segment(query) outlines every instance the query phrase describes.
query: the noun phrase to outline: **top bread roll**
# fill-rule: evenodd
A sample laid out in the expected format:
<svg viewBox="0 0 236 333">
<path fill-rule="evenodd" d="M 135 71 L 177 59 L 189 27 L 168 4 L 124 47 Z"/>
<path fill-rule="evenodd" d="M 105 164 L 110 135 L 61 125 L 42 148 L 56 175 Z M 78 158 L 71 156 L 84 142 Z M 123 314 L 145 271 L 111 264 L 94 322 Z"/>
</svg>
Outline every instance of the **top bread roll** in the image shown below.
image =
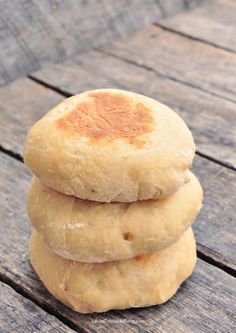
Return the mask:
<svg viewBox="0 0 236 333">
<path fill-rule="evenodd" d="M 42 182 L 57 191 L 84 199 L 105 202 L 129 202 L 146 199 L 156 199 L 163 198 L 175 192 L 189 180 L 187 170 L 191 164 L 194 156 L 195 147 L 191 133 L 182 119 L 173 111 L 166 106 L 150 98 L 127 91 L 111 89 L 100 89 L 79 94 L 65 100 L 54 108 L 40 120 L 30 129 L 25 143 L 24 154 L 25 163 Z"/>
</svg>

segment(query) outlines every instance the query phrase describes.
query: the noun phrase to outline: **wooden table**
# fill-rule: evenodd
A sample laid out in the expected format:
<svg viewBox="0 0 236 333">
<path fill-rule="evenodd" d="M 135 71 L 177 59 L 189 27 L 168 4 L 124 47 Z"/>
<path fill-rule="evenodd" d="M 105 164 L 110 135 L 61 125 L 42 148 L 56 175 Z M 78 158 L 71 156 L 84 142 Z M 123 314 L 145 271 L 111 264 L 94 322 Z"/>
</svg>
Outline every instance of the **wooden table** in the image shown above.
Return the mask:
<svg viewBox="0 0 236 333">
<path fill-rule="evenodd" d="M 157 23 L 134 28 L 139 31 L 114 38 L 105 44 L 101 42 L 87 50 L 69 56 L 63 62 L 63 56 L 55 59 L 60 63 L 54 64 L 47 59 L 47 67 L 42 59 L 40 65 L 41 69 L 35 72 L 25 66 L 10 68 L 10 59 L 3 58 L 9 69 L 1 77 L 0 99 L 1 187 L 0 260 L 0 332 L 88 332 L 169 332 L 173 333 L 204 332 L 235 332 L 236 322 L 236 161 L 236 0 L 223 0 L 221 1 L 205 1 L 201 6 L 186 10 L 181 7 L 175 10 L 175 14 L 168 9 L 171 2 L 158 1 L 159 9 Z M 22 162 L 22 148 L 27 129 L 53 106 L 68 96 L 88 89 L 110 87 L 130 90 L 153 97 L 175 109 L 185 120 L 192 131 L 197 147 L 193 168 L 202 183 L 205 193 L 204 206 L 194 226 L 198 247 L 198 261 L 196 269 L 190 279 L 184 283 L 176 295 L 164 305 L 146 308 L 87 315 L 77 314 L 53 298 L 44 288 L 29 264 L 28 253 L 28 240 L 31 229 L 26 212 L 26 197 L 31 176 Z M 162 19 L 166 13 L 173 15 Z"/>
</svg>

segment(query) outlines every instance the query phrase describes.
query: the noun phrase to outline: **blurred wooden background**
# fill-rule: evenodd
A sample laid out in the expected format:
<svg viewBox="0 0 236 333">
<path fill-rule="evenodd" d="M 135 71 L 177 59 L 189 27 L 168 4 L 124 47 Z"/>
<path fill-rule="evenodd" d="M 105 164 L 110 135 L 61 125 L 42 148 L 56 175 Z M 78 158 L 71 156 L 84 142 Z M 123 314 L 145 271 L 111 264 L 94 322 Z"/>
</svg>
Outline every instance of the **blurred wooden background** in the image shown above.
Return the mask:
<svg viewBox="0 0 236 333">
<path fill-rule="evenodd" d="M 73 55 L 80 54 L 90 49 L 106 43 L 113 40 L 128 36 L 143 27 L 149 25 L 159 19 L 176 13 L 186 8 L 192 7 L 204 0 L 130 0 L 118 0 L 114 1 L 104 0 L 14 0 L 9 1 L 0 0 L 0 45 L 1 51 L 0 84 L 4 84 L 21 76 L 26 75 L 50 63 L 60 62 Z"/>
</svg>

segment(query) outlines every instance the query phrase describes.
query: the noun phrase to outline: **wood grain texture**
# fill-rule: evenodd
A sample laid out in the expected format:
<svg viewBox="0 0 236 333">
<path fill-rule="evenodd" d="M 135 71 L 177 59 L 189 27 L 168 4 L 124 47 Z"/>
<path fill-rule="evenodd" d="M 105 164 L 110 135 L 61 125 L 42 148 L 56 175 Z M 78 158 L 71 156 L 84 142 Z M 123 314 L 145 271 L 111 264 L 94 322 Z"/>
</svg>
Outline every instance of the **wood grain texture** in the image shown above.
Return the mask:
<svg viewBox="0 0 236 333">
<path fill-rule="evenodd" d="M 20 79 L 4 87 L 0 88 L 0 98 L 1 102 L 0 107 L 0 144 L 4 148 L 12 151 L 18 154 L 22 155 L 23 143 L 28 129 L 38 120 L 51 108 L 65 98 L 51 90 L 44 87 L 26 78 Z"/>
<path fill-rule="evenodd" d="M 34 333 L 38 332 L 43 333 L 71 333 L 76 331 L 70 329 L 56 318 L 39 308 L 36 304 L 24 297 L 17 293 L 10 287 L 4 283 L 0 282 L 0 329 L 1 333 L 20 333 L 25 332 L 30 333 Z"/>
<path fill-rule="evenodd" d="M 103 48 L 107 52 L 116 56 L 154 71 L 164 76 L 218 96 L 234 101 L 236 101 L 236 54 L 212 46 L 163 29 L 155 26 L 151 26 L 142 30 L 134 35 L 121 41 L 115 41 L 114 43 Z"/>
<path fill-rule="evenodd" d="M 235 22 L 236 12 L 236 4 L 235 0 L 220 0 L 216 1 L 208 1 L 202 6 L 194 9 L 190 11 L 181 13 L 171 18 L 163 20 L 159 22 L 162 26 L 187 35 L 191 37 L 196 38 L 223 48 L 236 52 L 236 26 Z"/>
<path fill-rule="evenodd" d="M 235 312 L 233 305 L 236 301 L 235 287 L 236 281 L 233 277 L 219 269 L 200 260 L 192 277 L 184 284 L 176 295 L 164 305 L 154 307 L 121 311 L 113 311 L 103 314 L 79 315 L 55 300 L 45 289 L 39 281 L 28 262 L 28 238 L 31 230 L 26 213 L 26 198 L 30 176 L 23 164 L 1 153 L 1 181 L 3 189 L 2 194 L 2 204 L 4 209 L 1 213 L 0 236 L 0 263 L 2 277 L 27 295 L 41 306 L 50 310 L 61 319 L 67 320 L 73 328 L 78 330 L 82 328 L 86 332 L 167 332 L 179 333 L 194 332 L 231 332 L 234 326 Z M 212 214 L 216 213 L 213 208 Z"/>
<path fill-rule="evenodd" d="M 0 86 L 16 78 L 27 74 L 40 68 L 46 64 L 58 62 L 74 54 L 78 54 L 98 45 L 103 44 L 115 39 L 124 37 L 145 26 L 167 15 L 173 14 L 183 9 L 186 3 L 197 4 L 196 0 L 170 0 L 166 1 L 144 0 L 134 0 L 130 1 L 126 0 L 109 1 L 103 0 L 82 0 L 78 1 L 70 0 L 65 1 L 61 0 L 53 0 L 49 1 L 45 0 L 38 1 L 26 0 L 16 0 L 8 1 L 0 0 Z"/>
<path fill-rule="evenodd" d="M 184 119 L 192 131 L 199 151 L 206 155 L 210 156 L 236 168 L 236 130 L 236 104 L 187 85 L 175 81 L 162 76 L 155 71 L 144 68 L 107 54 L 102 53 L 98 51 L 92 51 L 85 54 L 66 61 L 60 64 L 54 65 L 32 74 L 36 78 L 56 88 L 59 88 L 69 94 L 75 94 L 86 90 L 104 87 L 110 87 L 134 91 L 154 98 L 168 105 L 178 112 Z"/>
</svg>

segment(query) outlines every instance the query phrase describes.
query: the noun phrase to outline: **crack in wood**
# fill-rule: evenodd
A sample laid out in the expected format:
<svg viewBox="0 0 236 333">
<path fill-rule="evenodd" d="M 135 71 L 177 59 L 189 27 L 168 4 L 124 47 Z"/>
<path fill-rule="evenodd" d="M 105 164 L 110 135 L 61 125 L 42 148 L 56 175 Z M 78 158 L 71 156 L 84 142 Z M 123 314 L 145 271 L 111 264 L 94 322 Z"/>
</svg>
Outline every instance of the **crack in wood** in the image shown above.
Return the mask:
<svg viewBox="0 0 236 333">
<path fill-rule="evenodd" d="M 233 275 L 231 276 L 236 277 L 236 270 L 235 270 L 232 268 L 221 262 L 216 260 L 210 256 L 198 249 L 197 250 L 197 257 L 211 265 L 216 267 L 224 271 L 230 275 Z M 202 246 L 201 247 L 202 249 Z"/>
<path fill-rule="evenodd" d="M 201 156 L 201 157 L 213 162 L 217 164 L 227 168 L 231 170 L 236 171 L 236 167 L 235 167 L 229 163 L 225 162 L 223 162 L 206 154 L 201 152 L 202 151 L 197 150 L 196 153 L 197 155 Z"/>
<path fill-rule="evenodd" d="M 192 35 L 180 31 L 176 29 L 165 26 L 164 20 L 163 23 L 161 23 L 155 22 L 153 25 L 164 30 L 181 36 L 187 38 L 191 40 L 200 42 L 204 44 L 212 46 L 218 49 L 224 50 L 233 54 L 236 54 L 236 52 L 233 50 L 229 48 L 222 46 L 219 45 L 213 42 L 208 41 L 203 39 L 199 37 L 196 37 Z"/>
<path fill-rule="evenodd" d="M 72 95 L 72 94 L 64 90 L 57 87 L 46 82 L 35 77 L 31 73 L 31 75 L 26 76 L 33 81 L 45 87 L 46 88 L 50 89 L 66 97 L 71 97 Z"/>
<path fill-rule="evenodd" d="M 0 146 L 0 152 L 4 153 L 13 158 L 23 163 L 23 157 L 19 154 L 5 148 L 1 145 Z"/>
</svg>

